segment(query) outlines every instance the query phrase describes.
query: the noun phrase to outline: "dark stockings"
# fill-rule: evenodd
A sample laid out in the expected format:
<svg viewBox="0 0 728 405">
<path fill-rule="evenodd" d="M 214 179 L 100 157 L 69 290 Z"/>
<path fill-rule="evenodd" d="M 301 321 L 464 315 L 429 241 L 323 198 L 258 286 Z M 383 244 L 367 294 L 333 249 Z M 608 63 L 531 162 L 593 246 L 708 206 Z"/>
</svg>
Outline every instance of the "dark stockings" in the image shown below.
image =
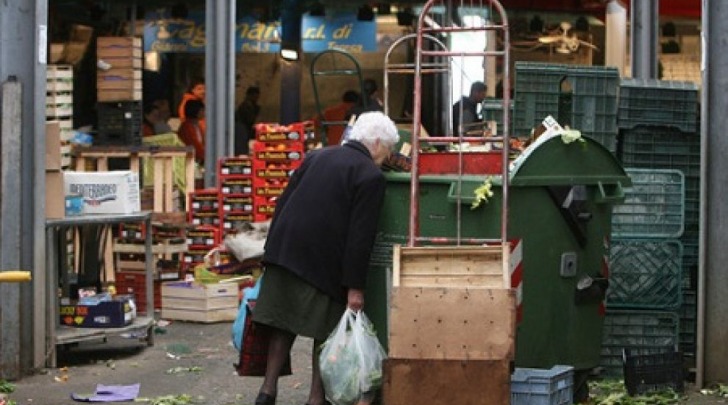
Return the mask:
<svg viewBox="0 0 728 405">
<path fill-rule="evenodd" d="M 267 368 L 263 383 L 259 391 L 274 397 L 277 395 L 278 383 L 278 379 L 285 363 L 287 360 L 292 346 L 296 336 L 288 332 L 275 328 L 271 328 L 267 361 Z"/>
<path fill-rule="evenodd" d="M 325 401 L 324 389 L 319 366 L 319 349 L 324 342 L 320 340 L 314 340 L 312 350 L 312 374 L 310 391 L 307 403 L 309 405 L 323 405 Z"/>
</svg>

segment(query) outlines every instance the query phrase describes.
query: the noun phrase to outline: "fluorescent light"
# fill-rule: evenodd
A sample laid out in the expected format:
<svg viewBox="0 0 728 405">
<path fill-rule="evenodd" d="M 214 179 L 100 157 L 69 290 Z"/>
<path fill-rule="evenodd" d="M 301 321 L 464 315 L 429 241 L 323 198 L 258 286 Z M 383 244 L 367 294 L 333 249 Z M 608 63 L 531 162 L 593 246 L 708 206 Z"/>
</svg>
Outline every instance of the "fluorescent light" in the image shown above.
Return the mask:
<svg viewBox="0 0 728 405">
<path fill-rule="evenodd" d="M 294 61 L 299 59 L 298 51 L 294 49 L 281 48 L 281 57 L 286 60 L 289 60 Z"/>
</svg>

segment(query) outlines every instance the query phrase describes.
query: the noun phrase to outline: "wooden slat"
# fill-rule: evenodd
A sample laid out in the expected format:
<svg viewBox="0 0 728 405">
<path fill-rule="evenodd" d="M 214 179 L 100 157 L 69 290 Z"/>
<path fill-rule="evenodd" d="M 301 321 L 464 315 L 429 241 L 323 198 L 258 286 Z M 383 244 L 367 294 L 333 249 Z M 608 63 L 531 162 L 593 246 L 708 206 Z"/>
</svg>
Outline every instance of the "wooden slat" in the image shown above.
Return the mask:
<svg viewBox="0 0 728 405">
<path fill-rule="evenodd" d="M 509 287 L 503 274 L 507 266 L 503 266 L 503 254 L 504 248 L 500 246 L 403 247 L 395 246 L 393 259 L 394 267 L 394 273 L 393 286 L 422 287 L 428 287 L 435 286 L 504 288 Z"/>
<path fill-rule="evenodd" d="M 421 288 L 399 287 L 393 289 L 390 313 L 389 353 L 391 357 L 417 359 L 488 360 L 513 359 L 515 350 L 514 342 L 515 334 L 515 292 L 510 289 L 458 288 Z"/>
<path fill-rule="evenodd" d="M 394 358 L 391 357 L 383 362 L 382 402 L 387 405 L 437 404 L 466 405 L 501 405 L 510 403 L 510 361 L 506 360 L 483 361 L 479 360 L 461 361 L 439 360 L 421 360 Z"/>
</svg>

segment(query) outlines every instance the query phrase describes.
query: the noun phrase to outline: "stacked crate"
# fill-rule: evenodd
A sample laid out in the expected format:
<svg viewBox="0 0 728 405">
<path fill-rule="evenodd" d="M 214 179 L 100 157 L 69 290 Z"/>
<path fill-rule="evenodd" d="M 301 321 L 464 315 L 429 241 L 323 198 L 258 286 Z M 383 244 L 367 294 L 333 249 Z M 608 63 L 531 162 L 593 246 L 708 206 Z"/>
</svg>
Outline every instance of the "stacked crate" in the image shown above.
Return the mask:
<svg viewBox="0 0 728 405">
<path fill-rule="evenodd" d="M 46 119 L 49 121 L 57 121 L 60 132 L 61 169 L 67 169 L 71 164 L 71 140 L 73 136 L 73 69 L 71 65 L 48 65 L 47 69 L 46 90 Z"/>
<path fill-rule="evenodd" d="M 142 57 L 141 38 L 135 37 L 98 37 L 97 42 L 97 53 L 99 68 L 97 75 L 98 125 L 98 134 L 95 143 L 102 145 L 137 145 L 141 143 L 142 108 L 141 104 L 142 94 Z"/>
<path fill-rule="evenodd" d="M 515 87 L 513 121 L 514 126 L 513 135 L 517 137 L 529 137 L 532 129 L 538 126 L 550 114 L 562 125 L 581 131 L 582 135 L 595 139 L 611 151 L 616 153 L 618 131 L 617 126 L 617 106 L 619 86 L 619 70 L 613 67 L 579 66 L 524 62 L 516 62 L 515 67 Z"/>
<path fill-rule="evenodd" d="M 676 170 L 654 169 L 625 169 L 632 181 L 632 187 L 625 190 L 625 203 L 614 207 L 612 217 L 612 236 L 609 260 L 610 283 L 606 298 L 607 310 L 603 335 L 601 364 L 609 375 L 622 375 L 624 349 L 637 355 L 674 351 L 679 342 L 679 321 L 678 312 L 682 299 L 682 264 L 683 248 L 679 239 L 683 232 L 684 222 L 683 204 L 685 191 L 683 174 Z"/>
<path fill-rule="evenodd" d="M 680 311 L 680 347 L 686 355 L 695 354 L 697 295 L 696 289 L 697 281 L 699 226 L 700 170 L 699 97 L 698 88 L 694 83 L 639 79 L 624 79 L 620 86 L 619 127 L 619 156 L 624 167 L 637 168 L 678 170 L 683 173 L 685 180 L 684 215 L 684 230 L 680 238 L 683 248 L 682 279 L 682 305 Z"/>
<path fill-rule="evenodd" d="M 108 69 L 100 69 L 97 74 L 97 80 L 98 102 L 127 101 L 141 101 L 142 97 L 142 42 L 140 37 L 98 37 L 97 42 L 97 56 L 100 66 Z"/>
<path fill-rule="evenodd" d="M 120 224 L 118 232 L 119 236 L 115 241 L 114 250 L 115 286 L 118 294 L 133 294 L 139 311 L 144 312 L 147 306 L 146 295 L 145 273 L 146 269 L 144 246 L 147 230 L 143 223 Z M 185 230 L 183 226 L 169 224 L 153 223 L 151 231 L 153 243 L 152 249 L 153 255 L 154 287 L 154 309 L 161 309 L 160 287 L 162 282 L 179 279 L 182 275 L 182 254 L 186 251 Z"/>
<path fill-rule="evenodd" d="M 253 208 L 254 185 L 253 174 L 253 162 L 248 156 L 240 156 L 223 159 L 218 162 L 218 178 L 221 184 L 220 191 L 219 213 L 220 219 L 220 229 L 222 237 L 240 228 L 243 223 L 254 221 Z"/>
<path fill-rule="evenodd" d="M 187 232 L 188 250 L 185 255 L 184 260 L 184 266 L 186 271 L 193 269 L 196 265 L 204 263 L 204 258 L 210 250 L 218 245 L 220 241 L 220 224 L 219 207 L 220 193 L 218 188 L 208 188 L 195 190 L 188 195 L 188 216 L 187 221 L 190 226 Z"/>
<path fill-rule="evenodd" d="M 253 177 L 254 191 L 254 221 L 259 222 L 269 220 L 274 213 L 276 201 L 287 185 L 290 177 L 295 169 L 301 165 L 304 153 L 304 143 L 307 133 L 310 129 L 310 123 L 302 122 L 285 126 L 274 124 L 256 124 L 256 141 L 254 145 L 252 162 L 254 173 Z"/>
</svg>

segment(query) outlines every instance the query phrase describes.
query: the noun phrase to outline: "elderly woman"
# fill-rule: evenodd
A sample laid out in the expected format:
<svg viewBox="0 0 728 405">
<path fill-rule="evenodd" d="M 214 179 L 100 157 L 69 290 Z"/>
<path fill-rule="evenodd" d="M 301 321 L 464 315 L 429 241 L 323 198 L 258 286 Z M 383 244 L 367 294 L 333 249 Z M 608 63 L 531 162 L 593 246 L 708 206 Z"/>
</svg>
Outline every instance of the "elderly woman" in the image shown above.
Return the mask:
<svg viewBox="0 0 728 405">
<path fill-rule="evenodd" d="M 265 275 L 253 315 L 253 321 L 272 327 L 266 374 L 255 405 L 275 405 L 278 379 L 297 335 L 314 338 L 311 386 L 307 405 L 321 405 L 326 403 L 317 356 L 319 347 L 336 326 L 347 306 L 355 311 L 362 309 L 369 259 L 374 241 L 386 183 L 380 167 L 399 139 L 395 124 L 381 112 L 369 112 L 361 115 L 354 125 L 348 142 L 342 145 L 331 146 L 309 153 L 301 166 L 293 175 L 286 189 L 278 201 L 265 246 Z"/>
</svg>

